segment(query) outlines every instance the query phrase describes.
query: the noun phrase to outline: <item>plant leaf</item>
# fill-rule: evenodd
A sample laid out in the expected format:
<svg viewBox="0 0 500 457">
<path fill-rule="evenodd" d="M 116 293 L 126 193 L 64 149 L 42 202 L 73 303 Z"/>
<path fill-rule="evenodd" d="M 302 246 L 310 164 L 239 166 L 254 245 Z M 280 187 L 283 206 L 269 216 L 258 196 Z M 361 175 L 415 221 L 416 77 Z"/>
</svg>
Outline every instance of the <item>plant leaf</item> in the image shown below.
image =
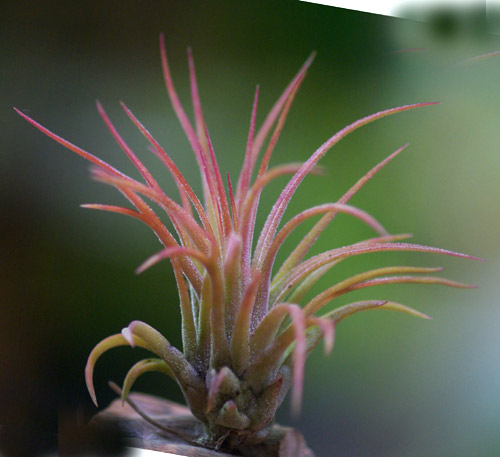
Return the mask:
<svg viewBox="0 0 500 457">
<path fill-rule="evenodd" d="M 187 244 L 192 239 L 195 246 L 203 252 L 208 252 L 210 245 L 210 238 L 206 231 L 199 226 L 190 213 L 162 192 L 137 182 L 130 182 L 122 178 L 113 176 L 99 168 L 93 167 L 92 172 L 93 178 L 99 181 L 121 189 L 127 188 L 135 192 L 147 197 L 162 207 L 172 221 L 177 233 L 183 244 Z"/>
<path fill-rule="evenodd" d="M 157 182 L 154 178 L 149 171 L 137 157 L 133 151 L 123 139 L 120 135 L 108 116 L 105 111 L 101 103 L 98 100 L 96 104 L 99 113 L 112 135 L 134 165 L 139 171 L 148 184 L 149 186 L 153 188 L 159 192 L 163 193 L 163 192 Z"/>
<path fill-rule="evenodd" d="M 86 385 L 94 404 L 98 407 L 93 381 L 93 375 L 94 367 L 97 361 L 102 354 L 110 349 L 120 346 L 130 346 L 130 341 L 126 339 L 122 334 L 115 334 L 104 339 L 94 347 L 89 356 L 87 362 L 85 369 L 85 375 Z M 145 343 L 139 336 L 133 336 L 133 344 L 143 348 L 147 348 Z"/>
<path fill-rule="evenodd" d="M 306 355 L 306 341 L 305 337 L 306 329 L 306 325 L 303 311 L 298 305 L 292 304 L 286 304 L 288 311 L 292 320 L 291 326 L 275 340 L 273 344 L 267 348 L 254 360 L 244 376 L 247 381 L 256 392 L 260 392 L 266 385 L 276 375 L 279 368 L 283 361 L 283 358 L 288 348 L 295 343 L 293 355 L 294 359 L 292 406 L 292 412 L 297 413 L 300 409 L 300 405 L 302 396 L 303 384 L 304 367 Z"/>
<path fill-rule="evenodd" d="M 299 264 L 324 230 L 338 213 L 334 211 L 323 216 L 315 225 L 291 253 L 282 265 L 274 277 L 274 281 L 278 281 Z M 345 204 L 379 171 L 409 145 L 404 145 L 384 159 L 369 171 L 352 186 L 338 201 L 338 203 Z"/>
<path fill-rule="evenodd" d="M 323 266 L 337 260 L 338 261 L 345 259 L 351 256 L 374 252 L 407 251 L 435 253 L 440 254 L 476 260 L 484 260 L 476 257 L 444 249 L 408 243 L 375 242 L 362 242 L 340 248 L 330 250 L 312 257 L 304 261 L 296 267 L 285 277 L 281 279 L 279 283 L 273 284 L 273 287 L 279 288 L 280 292 L 277 296 L 276 300 L 283 300 L 283 291 L 289 290 L 297 285 L 303 279 Z"/>
<path fill-rule="evenodd" d="M 349 205 L 333 203 L 329 203 L 311 208 L 300 213 L 290 220 L 278 233 L 272 243 L 262 263 L 264 264 L 255 266 L 258 270 L 262 271 L 263 277 L 256 306 L 260 310 L 265 309 L 267 313 L 270 303 L 270 278 L 275 259 L 279 249 L 291 232 L 300 224 L 310 218 L 318 214 L 334 212 L 339 212 L 349 214 L 359 219 L 384 236 L 386 236 L 387 232 L 382 225 L 367 213 L 359 209 Z"/>
<path fill-rule="evenodd" d="M 238 310 L 232 333 L 231 344 L 230 348 L 231 358 L 235 372 L 239 375 L 245 371 L 248 365 L 250 352 L 249 347 L 250 328 L 252 312 L 254 308 L 256 294 L 260 278 L 259 272 L 254 272 L 253 277 L 248 286 L 244 294 Z"/>
<path fill-rule="evenodd" d="M 388 274 L 425 273 L 436 272 L 442 270 L 442 268 L 434 268 L 403 266 L 394 266 L 390 267 L 385 267 L 372 270 L 355 275 L 338 283 L 319 294 L 310 301 L 304 308 L 306 315 L 313 315 L 333 299 L 348 292 L 364 287 L 368 287 L 370 284 L 377 285 L 378 283 L 372 283 L 371 279 Z M 436 282 L 446 285 L 452 285 L 447 281 L 443 282 L 442 278 L 407 276 L 393 276 L 384 278 L 384 283 L 399 282 L 405 282 L 406 278 L 410 282 Z"/>
<path fill-rule="evenodd" d="M 128 180 L 133 180 L 107 163 L 88 152 L 57 135 L 28 116 L 18 109 L 14 107 L 15 112 L 36 128 L 49 137 L 58 143 L 76 153 L 95 165 L 96 165 L 114 175 L 119 176 Z"/>
<path fill-rule="evenodd" d="M 129 108 L 123 103 L 121 103 L 122 108 L 134 124 L 148 141 L 154 149 L 171 174 L 179 188 L 179 191 L 185 191 L 188 195 L 192 202 L 202 222 L 204 227 L 208 232 L 212 229 L 206 213 L 198 198 L 184 177 L 170 157 L 166 152 L 139 120 L 135 116 Z M 200 167 L 202 167 L 202 163 L 200 163 Z"/>
<path fill-rule="evenodd" d="M 138 377 L 147 372 L 155 371 L 160 372 L 166 374 L 175 380 L 177 380 L 168 366 L 163 360 L 159 359 L 154 359 L 150 358 L 148 359 L 144 359 L 134 364 L 128 372 L 124 380 L 121 397 L 123 406 L 133 385 Z"/>
<path fill-rule="evenodd" d="M 160 33 L 160 51 L 165 84 L 167 91 L 169 97 L 176 115 L 185 133 L 192 148 L 201 171 L 203 169 L 202 162 L 203 149 L 193 128 L 182 106 L 174 86 L 169 67 L 163 33 Z M 207 175 L 202 174 L 203 187 L 205 192 L 205 201 L 208 201 L 207 189 L 206 185 Z"/>
<path fill-rule="evenodd" d="M 122 330 L 122 335 L 126 338 L 137 336 L 145 343 L 146 348 L 161 358 L 168 366 L 174 376 L 177 380 L 191 408 L 195 411 L 204 411 L 206 404 L 206 389 L 203 381 L 194 368 L 180 351 L 171 345 L 166 338 L 155 329 L 146 323 L 139 321 L 132 321 L 127 328 Z"/>
<path fill-rule="evenodd" d="M 431 319 L 431 317 L 402 304 L 396 302 L 381 300 L 373 300 L 371 301 L 362 301 L 346 305 L 336 309 L 324 315 L 323 317 L 328 317 L 334 320 L 337 324 L 346 318 L 356 313 L 367 310 L 376 309 L 383 309 L 396 311 L 425 319 Z"/>
<path fill-rule="evenodd" d="M 236 202 L 241 213 L 242 209 L 242 206 L 249 187 L 252 171 L 253 164 L 252 161 L 252 150 L 254 139 L 255 126 L 259 91 L 259 86 L 257 85 L 254 98 L 251 116 L 249 132 L 244 160 L 238 181 L 236 196 Z"/>
<path fill-rule="evenodd" d="M 278 116 L 292 91 L 296 85 L 297 81 L 303 77 L 315 58 L 316 52 L 312 52 L 298 72 L 282 93 L 268 114 L 261 127 L 255 137 L 252 155 L 254 164 L 257 159 L 260 150 L 271 128 Z"/>
<path fill-rule="evenodd" d="M 265 254 L 288 204 L 293 195 L 304 178 L 309 171 L 326 153 L 332 147 L 343 138 L 350 133 L 364 125 L 386 116 L 415 108 L 432 105 L 436 103 L 418 103 L 420 104 L 406 105 L 381 111 L 365 117 L 350 124 L 339 131 L 324 143 L 312 155 L 304 164 L 302 168 L 294 175 L 280 195 L 272 209 L 266 221 L 263 229 L 259 238 L 255 252 L 257 259 L 259 259 Z"/>
<path fill-rule="evenodd" d="M 315 316 L 311 316 L 306 319 L 306 324 L 309 326 L 316 326 L 321 330 L 324 341 L 324 346 L 325 354 L 328 355 L 332 352 L 335 339 L 335 322 L 333 319 Z"/>
</svg>

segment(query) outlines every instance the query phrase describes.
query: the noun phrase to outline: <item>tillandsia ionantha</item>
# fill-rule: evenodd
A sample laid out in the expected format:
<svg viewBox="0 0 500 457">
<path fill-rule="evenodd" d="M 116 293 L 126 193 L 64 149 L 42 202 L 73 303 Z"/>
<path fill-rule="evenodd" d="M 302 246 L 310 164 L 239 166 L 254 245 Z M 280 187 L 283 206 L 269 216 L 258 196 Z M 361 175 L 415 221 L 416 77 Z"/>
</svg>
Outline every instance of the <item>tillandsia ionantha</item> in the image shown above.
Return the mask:
<svg viewBox="0 0 500 457">
<path fill-rule="evenodd" d="M 435 103 L 418 103 L 384 110 L 355 121 L 329 138 L 303 163 L 293 163 L 269 168 L 269 162 L 295 96 L 314 57 L 310 56 L 270 110 L 260 128 L 255 129 L 259 89 L 257 85 L 251 113 L 249 133 L 241 171 L 234 188 L 228 173 L 224 179 L 215 155 L 199 97 L 192 54 L 188 48 L 190 82 L 195 124 L 191 123 L 176 93 L 168 64 L 164 41 L 160 36 L 161 59 L 166 89 L 174 110 L 194 152 L 201 174 L 204 204 L 197 196 L 169 155 L 124 103 L 121 107 L 149 144 L 149 148 L 170 172 L 178 189 L 180 204 L 167 196 L 152 175 L 121 136 L 99 102 L 96 108 L 113 137 L 140 173 L 144 181 L 131 178 L 95 156 L 58 136 L 18 110 L 19 115 L 54 140 L 91 162 L 93 179 L 116 187 L 134 208 L 88 203 L 82 207 L 123 214 L 138 219 L 150 227 L 163 245 L 162 250 L 148 259 L 136 271 L 140 273 L 164 259 L 170 260 L 177 284 L 182 322 L 182 352 L 171 345 L 165 337 L 146 322 L 133 321 L 119 333 L 105 338 L 91 351 L 85 371 L 86 382 L 92 400 L 97 404 L 93 383 L 94 364 L 103 353 L 114 347 L 128 345 L 147 349 L 157 356 L 139 361 L 128 372 L 123 383 L 122 398 L 125 402 L 135 380 L 142 374 L 153 371 L 161 372 L 177 381 L 194 416 L 206 425 L 207 434 L 203 439 L 204 446 L 233 448 L 262 441 L 272 426 L 276 411 L 290 388 L 292 410 L 299 411 L 301 402 L 306 357 L 323 338 L 326 353 L 333 349 L 336 325 L 347 317 L 364 310 L 377 309 L 393 310 L 424 318 L 429 317 L 400 303 L 384 300 L 357 301 L 320 315 L 321 310 L 336 298 L 352 291 L 379 285 L 398 283 L 425 283 L 467 288 L 472 286 L 429 275 L 441 269 L 406 266 L 389 266 L 363 272 L 333 285 L 304 303 L 308 291 L 333 267 L 345 259 L 365 253 L 389 251 L 416 251 L 470 258 L 475 257 L 443 249 L 402 242 L 410 235 L 391 235 L 372 216 L 347 202 L 380 170 L 400 153 L 407 145 L 401 147 L 371 169 L 336 201 L 306 209 L 279 228 L 287 206 L 305 176 L 319 171 L 317 162 L 342 138 L 364 125 L 383 117 Z M 347 246 L 334 248 L 307 258 L 308 251 L 338 213 L 350 214 L 376 231 L 375 237 Z M 271 181 L 287 173 L 292 175 L 271 209 L 254 245 L 256 218 L 262 191 Z M 316 216 L 322 216 L 277 269 L 274 264 L 278 251 L 291 232 L 304 222 Z M 170 232 L 144 198 L 156 204 L 171 220 L 176 234 Z"/>
</svg>

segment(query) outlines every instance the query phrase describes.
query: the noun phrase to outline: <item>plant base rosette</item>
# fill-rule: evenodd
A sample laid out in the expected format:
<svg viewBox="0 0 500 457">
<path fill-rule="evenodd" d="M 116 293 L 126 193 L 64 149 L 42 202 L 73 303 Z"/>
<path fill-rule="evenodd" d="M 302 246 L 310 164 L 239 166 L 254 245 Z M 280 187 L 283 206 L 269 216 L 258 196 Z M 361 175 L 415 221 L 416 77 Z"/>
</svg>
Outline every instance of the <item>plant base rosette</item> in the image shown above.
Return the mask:
<svg viewBox="0 0 500 457">
<path fill-rule="evenodd" d="M 221 457 L 228 456 L 251 457 L 315 457 L 314 453 L 308 448 L 301 433 L 292 428 L 274 425 L 267 438 L 261 443 L 251 446 L 244 446 L 237 450 L 230 453 L 222 447 L 221 451 L 212 450 L 201 447 L 202 441 L 206 433 L 204 424 L 193 416 L 187 407 L 153 396 L 134 392 L 129 395 L 129 400 L 153 420 L 162 426 L 164 430 L 146 421 L 128 403 L 122 404 L 121 399 L 116 399 L 105 409 L 92 418 L 89 426 L 95 428 L 116 429 L 121 432 L 128 446 L 192 457 Z M 201 445 L 193 444 L 197 442 Z"/>
</svg>

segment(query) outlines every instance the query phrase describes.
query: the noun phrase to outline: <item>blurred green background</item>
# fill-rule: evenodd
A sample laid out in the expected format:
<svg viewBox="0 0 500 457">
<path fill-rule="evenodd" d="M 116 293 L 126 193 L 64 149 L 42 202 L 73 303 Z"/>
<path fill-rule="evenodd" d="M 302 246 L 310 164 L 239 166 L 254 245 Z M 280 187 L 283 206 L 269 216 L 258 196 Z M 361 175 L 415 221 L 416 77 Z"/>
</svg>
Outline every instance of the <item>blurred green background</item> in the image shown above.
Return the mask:
<svg viewBox="0 0 500 457">
<path fill-rule="evenodd" d="M 261 85 L 259 122 L 312 50 L 318 54 L 299 93 L 273 158 L 273 164 L 306 159 L 323 141 L 350 122 L 381 109 L 415 102 L 440 101 L 439 105 L 403 113 L 366 126 L 335 146 L 320 163 L 329 171 L 326 177 L 307 177 L 284 219 L 309 206 L 333 201 L 370 168 L 404 143 L 411 145 L 356 196 L 352 203 L 372 213 L 393 233 L 413 232 L 415 242 L 456 250 L 487 258 L 486 263 L 422 254 L 382 254 L 359 257 L 332 271 L 320 287 L 365 269 L 392 264 L 446 266 L 445 277 L 479 284 L 479 290 L 456 290 L 437 286 L 395 285 L 357 293 L 349 301 L 367 297 L 398 300 L 433 316 L 432 322 L 385 312 L 363 313 L 339 325 L 334 353 L 326 358 L 319 347 L 308 362 L 303 412 L 298 420 L 291 419 L 287 405 L 280 408 L 278 421 L 298 427 L 319 456 L 498 456 L 500 451 L 500 307 L 498 302 L 500 159 L 498 148 L 500 137 L 500 56 L 464 64 L 468 58 L 500 49 L 500 36 L 488 35 L 480 26 L 441 28 L 424 23 L 373 15 L 295 1 L 126 1 L 116 2 L 30 1 L 0 6 L 1 91 L 0 98 L 2 130 L 0 180 L 2 255 L 0 284 L 4 298 L 0 310 L 0 423 L 31 423 L 35 430 L 55 431 L 56 409 L 90 415 L 94 410 L 84 385 L 83 370 L 88 352 L 102 338 L 116 332 L 136 318 L 149 322 L 180 347 L 178 300 L 170 267 L 165 263 L 137 277 L 133 269 L 160 248 L 154 236 L 137 222 L 118 216 L 78 209 L 78 203 L 124 203 L 114 190 L 88 180 L 88 164 L 30 127 L 11 110 L 14 105 L 52 130 L 135 177 L 133 168 L 106 130 L 95 109 L 95 100 L 100 99 L 123 135 L 171 194 L 177 195 L 173 183 L 119 107 L 123 99 L 173 157 L 190 182 L 199 183 L 195 161 L 165 93 L 159 61 L 158 34 L 164 30 L 175 83 L 183 102 L 190 108 L 186 48 L 193 48 L 205 114 L 222 168 L 236 178 L 243 156 L 255 84 Z M 109 378 L 119 382 L 139 353 L 123 347 L 105 355 L 96 367 L 95 382 L 101 406 L 115 397 L 105 383 Z M 314 248 L 316 252 L 374 236 L 363 224 L 340 215 Z M 139 379 L 137 389 L 182 401 L 178 387 L 158 373 Z M 264 194 L 260 216 L 261 224 L 286 178 Z M 286 244 L 281 257 L 305 232 L 306 226 Z"/>
</svg>

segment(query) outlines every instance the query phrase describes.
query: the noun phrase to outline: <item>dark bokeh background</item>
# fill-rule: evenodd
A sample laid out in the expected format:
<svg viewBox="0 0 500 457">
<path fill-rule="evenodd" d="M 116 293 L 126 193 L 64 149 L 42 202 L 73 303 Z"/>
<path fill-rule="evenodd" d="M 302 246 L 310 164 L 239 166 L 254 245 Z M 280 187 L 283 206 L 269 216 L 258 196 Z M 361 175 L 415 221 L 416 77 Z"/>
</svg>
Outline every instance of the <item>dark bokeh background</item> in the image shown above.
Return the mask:
<svg viewBox="0 0 500 457">
<path fill-rule="evenodd" d="M 401 114 L 363 128 L 336 146 L 321 163 L 330 171 L 327 177 L 306 179 L 287 213 L 288 218 L 301 208 L 334 200 L 374 164 L 408 141 L 411 146 L 352 201 L 373 214 L 392 232 L 413 232 L 416 241 L 489 258 L 487 264 L 419 254 L 387 254 L 355 259 L 330 274 L 323 286 L 361 270 L 387 264 L 446 265 L 445 276 L 480 284 L 479 290 L 465 291 L 426 286 L 393 286 L 351 296 L 399 300 L 434 316 L 430 322 L 384 312 L 359 315 L 339 326 L 335 351 L 326 359 L 318 348 L 308 363 L 303 413 L 293 421 L 285 404 L 279 412 L 279 422 L 299 427 L 318 456 L 497 456 L 500 448 L 500 351 L 498 289 L 500 213 L 498 209 L 499 185 L 500 56 L 464 64 L 464 59 L 500 49 L 500 38 L 475 27 L 433 28 L 427 24 L 292 1 L 124 1 L 118 2 L 27 1 L 0 6 L 0 118 L 2 125 L 0 164 L 1 241 L 0 372 L 0 432 L 5 439 L 20 435 L 42 453 L 48 436 L 55 441 L 58 412 L 71 423 L 85 420 L 94 410 L 84 384 L 83 370 L 88 353 L 98 341 L 136 319 L 148 321 L 180 346 L 179 313 L 171 270 L 165 262 L 137 278 L 133 268 L 159 248 L 154 236 L 136 222 L 117 216 L 78 209 L 79 202 L 122 203 L 117 193 L 88 179 L 88 164 L 30 127 L 11 110 L 14 105 L 61 135 L 129 173 L 135 173 L 102 124 L 94 106 L 99 98 L 127 139 L 168 190 L 176 194 L 172 181 L 146 149 L 146 144 L 121 111 L 118 101 L 123 99 L 159 139 L 192 183 L 198 180 L 195 162 L 165 94 L 159 62 L 158 33 L 165 31 L 173 75 L 182 100 L 190 105 L 185 48 L 193 47 L 205 114 L 221 165 L 235 177 L 242 160 L 255 84 L 261 83 L 259 122 L 312 49 L 319 53 L 297 98 L 272 163 L 305 160 L 322 142 L 347 123 L 380 109 L 422 101 L 442 101 L 440 105 Z M 119 382 L 138 354 L 124 347 L 104 356 L 96 368 L 95 383 L 101 406 L 115 397 L 105 383 L 109 378 Z M 315 248 L 315 252 L 373 236 L 361 223 L 340 216 Z M 182 401 L 177 386 L 157 373 L 139 379 L 136 388 Z M 263 197 L 261 222 L 280 188 L 275 185 Z"/>
</svg>

